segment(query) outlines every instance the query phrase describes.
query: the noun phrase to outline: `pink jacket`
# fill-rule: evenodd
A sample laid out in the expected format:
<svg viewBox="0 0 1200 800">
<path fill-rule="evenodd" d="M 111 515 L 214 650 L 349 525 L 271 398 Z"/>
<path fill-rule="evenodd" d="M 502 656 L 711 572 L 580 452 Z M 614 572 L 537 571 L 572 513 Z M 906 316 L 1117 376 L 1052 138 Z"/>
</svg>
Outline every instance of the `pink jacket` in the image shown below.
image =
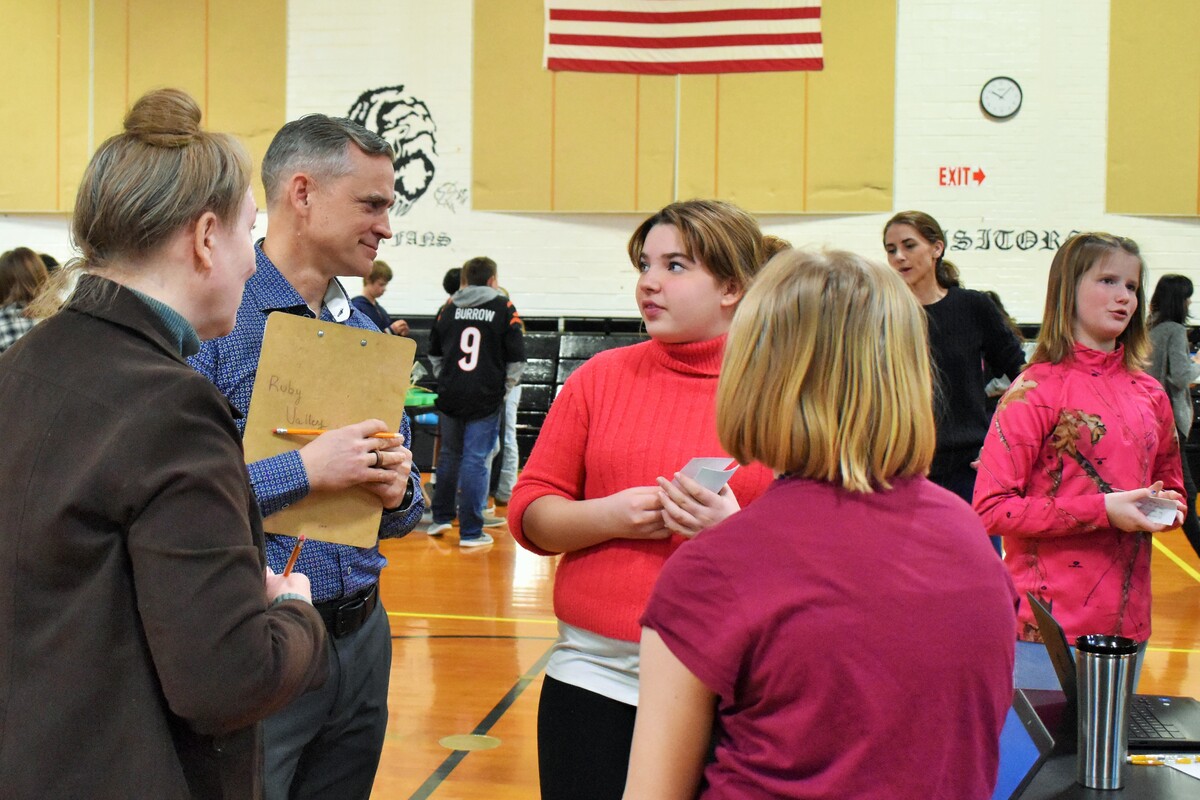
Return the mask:
<svg viewBox="0 0 1200 800">
<path fill-rule="evenodd" d="M 990 533 L 1004 536 L 1005 563 L 1021 598 L 1017 634 L 1019 640 L 1042 641 L 1024 595 L 1028 590 L 1049 606 L 1072 640 L 1087 633 L 1120 634 L 1142 642 L 1150 637 L 1150 533 L 1125 533 L 1109 525 L 1103 493 L 1144 487 L 1162 479 L 1165 488 L 1182 492 L 1181 466 L 1170 401 L 1159 383 L 1144 372 L 1130 372 L 1123 366 L 1123 347 L 1109 354 L 1076 345 L 1073 359 L 1057 364 L 1037 363 L 1024 370 L 1002 399 L 985 440 L 974 493 L 974 506 Z"/>
</svg>

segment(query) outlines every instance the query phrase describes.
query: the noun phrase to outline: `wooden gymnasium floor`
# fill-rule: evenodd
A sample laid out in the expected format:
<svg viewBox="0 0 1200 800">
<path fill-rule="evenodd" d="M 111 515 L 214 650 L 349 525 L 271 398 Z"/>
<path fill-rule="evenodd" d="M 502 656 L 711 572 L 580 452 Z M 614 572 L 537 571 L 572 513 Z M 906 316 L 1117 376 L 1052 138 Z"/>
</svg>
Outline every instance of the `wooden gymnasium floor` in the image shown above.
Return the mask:
<svg viewBox="0 0 1200 800">
<path fill-rule="evenodd" d="M 447 800 L 537 798 L 536 714 L 545 658 L 556 634 L 551 602 L 554 559 L 537 557 L 517 547 L 504 528 L 492 530 L 497 544 L 475 550 L 459 550 L 455 528 L 439 540 L 428 537 L 421 527 L 402 540 L 384 542 L 381 548 L 390 562 L 380 581 L 394 639 L 389 729 L 372 798 L 376 800 L 435 798 Z M 1139 691 L 1200 697 L 1200 562 L 1179 530 L 1156 537 L 1153 565 L 1154 628 Z"/>
</svg>

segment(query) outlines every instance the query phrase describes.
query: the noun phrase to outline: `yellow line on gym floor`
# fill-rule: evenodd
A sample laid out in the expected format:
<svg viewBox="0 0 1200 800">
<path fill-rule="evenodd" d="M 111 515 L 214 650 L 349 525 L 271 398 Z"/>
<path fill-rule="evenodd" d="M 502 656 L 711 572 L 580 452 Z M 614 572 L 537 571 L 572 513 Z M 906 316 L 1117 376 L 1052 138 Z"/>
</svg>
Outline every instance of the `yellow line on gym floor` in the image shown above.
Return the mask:
<svg viewBox="0 0 1200 800">
<path fill-rule="evenodd" d="M 509 618 L 482 616 L 405 612 L 387 611 L 388 617 L 401 617 L 473 621 L 548 624 L 557 624 L 557 619 L 531 618 Z"/>
<path fill-rule="evenodd" d="M 1155 647 L 1148 647 L 1147 650 L 1153 652 L 1173 653 L 1194 654 L 1200 653 L 1200 650 L 1192 648 L 1177 648 Z"/>
<path fill-rule="evenodd" d="M 1200 572 L 1198 572 L 1156 538 L 1153 541 L 1154 546 L 1194 580 L 1200 583 Z"/>
</svg>

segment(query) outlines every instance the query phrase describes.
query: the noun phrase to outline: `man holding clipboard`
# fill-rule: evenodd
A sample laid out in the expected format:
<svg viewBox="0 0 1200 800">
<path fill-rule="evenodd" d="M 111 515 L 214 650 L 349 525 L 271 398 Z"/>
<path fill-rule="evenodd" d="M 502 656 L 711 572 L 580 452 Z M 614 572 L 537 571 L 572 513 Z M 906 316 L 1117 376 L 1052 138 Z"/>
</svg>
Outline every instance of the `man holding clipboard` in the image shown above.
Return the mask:
<svg viewBox="0 0 1200 800">
<path fill-rule="evenodd" d="M 393 150 L 382 138 L 347 120 L 314 114 L 286 124 L 273 139 L 262 164 L 271 234 L 256 245 L 257 270 L 247 285 L 232 334 L 207 342 L 189 362 L 211 380 L 244 416 L 249 409 L 268 314 L 289 313 L 374 331 L 375 323 L 353 307 L 337 279 L 338 275 L 368 276 L 381 241 L 392 237 L 388 215 L 394 198 Z M 266 800 L 312 797 L 369 798 L 387 722 L 387 698 L 391 656 L 390 628 L 378 596 L 378 575 L 386 563 L 376 546 L 360 548 L 309 539 L 294 567 L 311 580 L 314 603 L 329 629 L 330 677 L 323 688 L 302 696 L 264 723 Z M 334 491 L 360 486 L 377 495 L 383 512 L 379 537 L 403 536 L 416 525 L 424 508 L 419 477 L 407 448 L 411 428 L 405 415 L 397 439 L 373 436 L 388 429 L 382 420 L 367 420 L 323 433 L 299 449 L 248 464 L 251 482 L 264 519 L 315 491 Z M 282 572 L 294 545 L 292 537 L 267 536 L 267 559 L 273 571 Z"/>
</svg>

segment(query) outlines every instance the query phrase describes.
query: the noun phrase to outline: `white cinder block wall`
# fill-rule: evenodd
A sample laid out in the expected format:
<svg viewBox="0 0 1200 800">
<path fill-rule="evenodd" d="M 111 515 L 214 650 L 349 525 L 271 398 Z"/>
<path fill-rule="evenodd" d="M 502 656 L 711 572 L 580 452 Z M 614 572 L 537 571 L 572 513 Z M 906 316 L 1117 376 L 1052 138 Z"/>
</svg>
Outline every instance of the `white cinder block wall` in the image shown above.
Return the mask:
<svg viewBox="0 0 1200 800">
<path fill-rule="evenodd" d="M 996 289 L 1019 322 L 1040 320 L 1046 274 L 1055 244 L 1073 230 L 1102 229 L 1133 237 L 1142 244 L 1153 280 L 1165 272 L 1181 272 L 1200 282 L 1200 220 L 1108 215 L 1105 210 L 1109 3 L 1098 0 L 1006 0 L 899 0 L 895 113 L 895 207 L 924 209 L 939 218 L 951 239 L 952 254 L 969 287 Z M 400 84 L 428 106 L 437 127 L 436 173 L 428 193 L 405 215 L 392 219 L 397 236 L 380 251 L 398 275 L 382 303 L 396 315 L 433 313 L 444 297 L 440 285 L 444 271 L 475 255 L 488 254 L 499 262 L 502 281 L 525 316 L 635 316 L 633 271 L 624 255 L 625 240 L 641 218 L 633 215 L 571 215 L 483 213 L 470 211 L 472 0 L 292 0 L 289 4 L 288 117 L 316 111 L 343 115 L 362 91 Z M 838 216 L 769 216 L 763 227 L 800 245 L 833 245 L 882 259 L 881 227 L 889 214 Z M 70 255 L 66 219 L 52 216 L 0 215 L 0 250 L 23 244 L 64 258 Z M 983 82 L 999 74 L 1015 78 L 1024 89 L 1024 104 L 1017 117 L 1001 124 L 985 119 L 977 104 Z M 982 184 L 939 186 L 939 168 L 961 166 L 986 173 Z"/>
</svg>

